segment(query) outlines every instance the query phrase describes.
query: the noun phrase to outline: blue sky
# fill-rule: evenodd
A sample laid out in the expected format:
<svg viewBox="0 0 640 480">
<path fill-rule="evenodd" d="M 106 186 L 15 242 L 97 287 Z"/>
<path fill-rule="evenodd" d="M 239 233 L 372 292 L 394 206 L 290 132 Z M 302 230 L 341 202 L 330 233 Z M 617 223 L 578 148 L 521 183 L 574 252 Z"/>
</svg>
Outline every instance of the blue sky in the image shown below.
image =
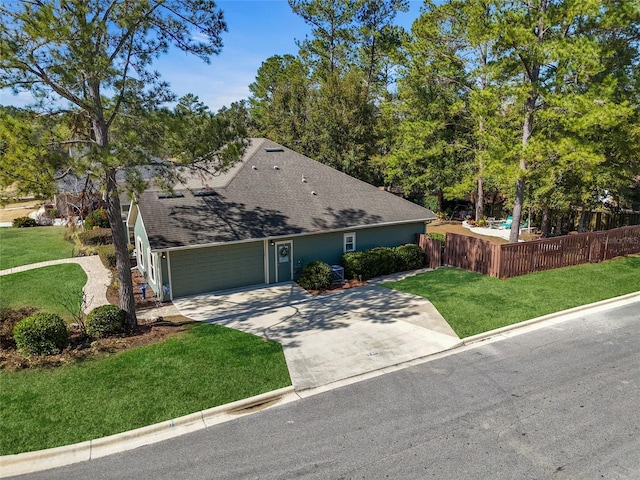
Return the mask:
<svg viewBox="0 0 640 480">
<path fill-rule="evenodd" d="M 154 62 L 154 68 L 161 73 L 163 79 L 169 82 L 173 91 L 179 96 L 191 93 L 196 95 L 214 111 L 231 103 L 248 97 L 250 93 L 248 87 L 253 81 L 262 62 L 274 55 L 297 54 L 296 40 L 302 40 L 310 33 L 310 29 L 301 18 L 292 12 L 286 0 L 217 0 L 217 5 L 223 12 L 229 31 L 223 34 L 224 45 L 221 54 L 212 58 L 209 65 L 192 56 L 174 50 Z M 423 0 L 410 0 L 410 12 L 398 14 L 397 23 L 409 29 L 412 23 L 418 16 Z M 7 105 L 23 106 L 29 103 L 32 98 L 27 94 L 22 94 L 17 97 L 5 91 L 0 91 L 0 104 Z"/>
</svg>

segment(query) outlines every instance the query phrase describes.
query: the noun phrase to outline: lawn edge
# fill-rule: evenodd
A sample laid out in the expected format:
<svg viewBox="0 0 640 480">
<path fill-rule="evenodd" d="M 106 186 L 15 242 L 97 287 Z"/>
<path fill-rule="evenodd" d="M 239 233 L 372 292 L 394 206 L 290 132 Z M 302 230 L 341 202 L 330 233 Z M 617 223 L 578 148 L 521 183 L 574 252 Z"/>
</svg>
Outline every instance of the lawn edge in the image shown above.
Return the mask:
<svg viewBox="0 0 640 480">
<path fill-rule="evenodd" d="M 477 343 L 504 334 L 531 326 L 547 321 L 557 319 L 561 317 L 568 317 L 561 320 L 569 320 L 574 315 L 578 314 L 585 310 L 593 309 L 601 307 L 606 307 L 613 303 L 636 299 L 636 297 L 640 299 L 640 291 L 619 296 L 614 297 L 589 304 L 583 305 L 560 311 L 548 314 L 488 331 L 467 337 L 461 339 L 464 346 Z"/>
<path fill-rule="evenodd" d="M 272 391 L 173 419 L 121 433 L 101 438 L 64 446 L 37 451 L 0 456 L 0 478 L 4 478 L 41 471 L 99 458 L 155 443 L 215 425 L 249 414 L 299 399 L 292 385 Z"/>
</svg>

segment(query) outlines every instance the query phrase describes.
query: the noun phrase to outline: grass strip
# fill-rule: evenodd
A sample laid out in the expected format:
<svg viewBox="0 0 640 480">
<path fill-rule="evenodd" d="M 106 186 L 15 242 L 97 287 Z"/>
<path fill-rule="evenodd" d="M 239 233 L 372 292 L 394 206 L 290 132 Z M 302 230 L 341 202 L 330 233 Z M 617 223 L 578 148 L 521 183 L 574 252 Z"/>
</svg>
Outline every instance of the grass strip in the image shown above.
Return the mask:
<svg viewBox="0 0 640 480">
<path fill-rule="evenodd" d="M 72 257 L 74 244 L 64 239 L 66 227 L 33 227 L 31 228 L 0 228 L 0 270 L 45 261 Z"/>
<path fill-rule="evenodd" d="M 458 335 L 463 338 L 544 315 L 630 293 L 640 291 L 640 256 L 629 256 L 595 264 L 588 264 L 552 270 L 501 280 L 459 269 L 444 268 L 384 285 L 386 287 L 421 296 L 430 300 Z"/>
<path fill-rule="evenodd" d="M 53 369 L 42 369 L 0 373 L 0 455 L 44 449 L 102 437 L 156 423 L 287 386 L 291 384 L 281 344 L 216 325 L 196 324 L 162 342 L 126 351 L 101 359 L 91 360 Z"/>
<path fill-rule="evenodd" d="M 87 281 L 87 275 L 79 264 L 61 264 L 0 276 L 0 307 L 6 307 L 17 308 L 29 306 L 45 311 L 58 314 L 67 321 L 72 321 L 68 311 L 61 305 L 61 296 L 69 295 L 75 292 L 81 292 Z"/>
</svg>

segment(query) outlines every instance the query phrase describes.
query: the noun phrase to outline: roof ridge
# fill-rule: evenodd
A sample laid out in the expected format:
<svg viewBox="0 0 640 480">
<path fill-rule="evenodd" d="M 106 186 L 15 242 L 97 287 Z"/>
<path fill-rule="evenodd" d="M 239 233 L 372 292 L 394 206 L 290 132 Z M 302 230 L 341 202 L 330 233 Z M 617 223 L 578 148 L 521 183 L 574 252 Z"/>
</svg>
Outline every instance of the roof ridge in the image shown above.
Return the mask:
<svg viewBox="0 0 640 480">
<path fill-rule="evenodd" d="M 230 184 L 246 166 L 248 163 L 256 154 L 260 149 L 261 145 L 263 145 L 267 140 L 266 138 L 254 137 L 250 137 L 245 139 L 249 141 L 247 147 L 246 147 L 242 157 L 237 163 L 242 164 L 240 165 L 235 164 L 230 167 L 230 170 L 235 170 L 232 175 L 230 175 L 227 181 L 221 186 L 218 188 L 227 188 Z"/>
</svg>

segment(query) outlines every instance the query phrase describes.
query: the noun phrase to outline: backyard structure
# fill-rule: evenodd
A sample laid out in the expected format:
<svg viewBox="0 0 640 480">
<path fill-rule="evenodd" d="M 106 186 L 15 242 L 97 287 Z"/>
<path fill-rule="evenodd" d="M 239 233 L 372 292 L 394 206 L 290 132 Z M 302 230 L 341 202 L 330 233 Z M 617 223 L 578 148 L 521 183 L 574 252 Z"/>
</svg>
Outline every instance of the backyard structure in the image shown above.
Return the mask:
<svg viewBox="0 0 640 480">
<path fill-rule="evenodd" d="M 476 238 L 447 233 L 444 249 L 440 242 L 421 234 L 417 241 L 426 252 L 428 267 L 435 268 L 444 265 L 454 266 L 499 278 L 508 278 L 529 273 L 574 265 L 599 262 L 620 256 L 640 253 L 640 226 L 631 226 L 600 232 L 595 232 L 509 244 L 495 244 Z"/>
<path fill-rule="evenodd" d="M 416 235 L 425 233 L 425 225 L 436 218 L 433 212 L 347 175 L 266 139 L 251 139 L 242 160 L 225 173 L 215 176 L 206 174 L 190 176 L 183 184 L 175 185 L 172 194 L 157 188 L 150 188 L 133 200 L 127 223 L 133 230 L 138 267 L 159 299 L 164 301 L 200 293 L 253 285 L 278 283 L 295 279 L 306 264 L 316 259 L 337 265 L 345 252 L 414 242 Z"/>
</svg>

